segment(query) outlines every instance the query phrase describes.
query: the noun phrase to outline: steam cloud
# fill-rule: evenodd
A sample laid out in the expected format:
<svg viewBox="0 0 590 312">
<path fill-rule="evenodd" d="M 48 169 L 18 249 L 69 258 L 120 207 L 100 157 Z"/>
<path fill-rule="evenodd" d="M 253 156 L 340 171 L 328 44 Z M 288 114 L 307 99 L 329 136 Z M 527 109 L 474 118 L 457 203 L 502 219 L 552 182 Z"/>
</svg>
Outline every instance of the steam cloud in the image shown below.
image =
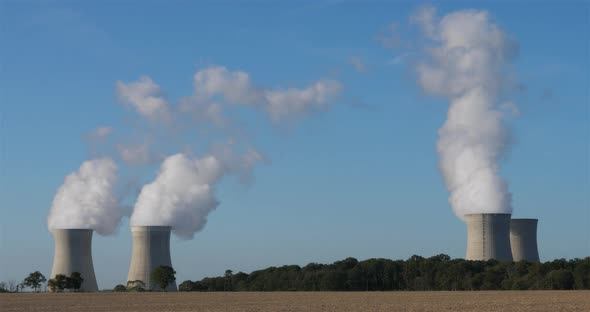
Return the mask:
<svg viewBox="0 0 590 312">
<path fill-rule="evenodd" d="M 298 116 L 309 111 L 318 110 L 326 107 L 334 97 L 342 91 L 342 85 L 338 81 L 330 79 L 321 79 L 306 88 L 273 89 L 263 88 L 255 86 L 248 73 L 241 71 L 231 71 L 222 66 L 211 66 L 197 72 L 194 76 L 195 98 L 208 100 L 219 94 L 228 103 L 249 105 L 260 108 L 267 112 L 272 120 L 276 122 L 292 117 Z"/>
<path fill-rule="evenodd" d="M 450 105 L 446 121 L 438 133 L 439 137 L 437 148 L 440 158 L 439 165 L 447 187 L 451 194 L 449 200 L 457 216 L 463 220 L 465 214 L 476 213 L 512 213 L 511 196 L 506 183 L 499 175 L 499 160 L 506 153 L 510 139 L 509 129 L 505 125 L 505 117 L 500 98 L 503 89 L 510 80 L 506 73 L 507 66 L 515 55 L 517 47 L 495 24 L 491 23 L 488 14 L 484 11 L 467 10 L 448 14 L 438 21 L 433 7 L 423 7 L 411 20 L 420 25 L 423 31 L 436 44 L 428 50 L 429 61 L 418 64 L 419 83 L 426 92 L 448 98 Z M 511 102 L 511 109 L 517 109 Z"/>
<path fill-rule="evenodd" d="M 249 171 L 261 157 L 256 152 L 251 152 L 238 159 L 232 159 L 231 155 L 215 155 L 211 154 L 201 158 L 192 158 L 185 154 L 181 153 L 170 156 L 165 159 L 155 180 L 151 183 L 144 186 L 136 202 L 130 223 L 134 226 L 161 225 L 172 226 L 174 233 L 179 237 L 186 239 L 192 239 L 194 234 L 205 226 L 208 214 L 218 206 L 219 202 L 215 196 L 215 186 L 223 176 L 244 170 Z"/>
<path fill-rule="evenodd" d="M 343 87 L 338 81 L 327 79 L 320 79 L 305 88 L 273 89 L 257 86 L 246 72 L 229 70 L 222 66 L 210 66 L 195 73 L 193 81 L 194 90 L 192 95 L 179 100 L 176 114 L 174 108 L 160 96 L 160 88 L 150 77 L 141 77 L 139 81 L 127 83 L 118 82 L 119 99 L 134 104 L 139 114 L 151 121 L 159 120 L 159 113 L 152 114 L 153 103 L 158 103 L 158 107 L 167 117 L 178 118 L 185 112 L 191 112 L 199 123 L 209 123 L 222 128 L 227 126 L 230 121 L 224 114 L 224 108 L 240 105 L 262 110 L 274 122 L 297 117 L 308 112 L 327 108 L 333 98 L 339 94 Z M 131 219 L 131 226 L 171 226 L 174 233 L 181 238 L 190 239 L 205 226 L 209 214 L 220 204 L 215 195 L 216 186 L 223 177 L 236 174 L 241 180 L 247 180 L 252 170 L 263 158 L 251 148 L 242 156 L 236 156 L 231 146 L 218 146 L 213 152 L 201 158 L 194 158 L 185 153 L 180 153 L 170 156 L 164 160 L 154 181 L 144 186 L 137 199 Z M 119 148 L 123 158 L 138 158 L 129 156 L 148 153 L 147 149 L 142 149 L 140 154 Z"/>
<path fill-rule="evenodd" d="M 320 79 L 303 88 L 273 89 L 256 86 L 247 73 L 240 71 L 231 71 L 222 66 L 211 66 L 196 72 L 193 78 L 193 91 L 191 95 L 179 99 L 176 106 L 166 98 L 159 85 L 148 76 L 142 76 L 136 81 L 129 82 L 117 81 L 115 88 L 117 99 L 124 105 L 132 109 L 141 120 L 131 124 L 139 124 L 145 119 L 155 131 L 165 135 L 153 137 L 141 130 L 127 143 L 118 143 L 112 148 L 106 150 L 118 153 L 118 159 L 129 165 L 136 166 L 150 164 L 160 159 L 160 155 L 170 155 L 162 151 L 154 152 L 152 148 L 165 147 L 179 148 L 188 152 L 174 154 L 164 160 L 155 179 L 141 189 L 131 216 L 131 224 L 138 226 L 160 225 L 171 226 L 175 234 L 182 238 L 190 239 L 206 225 L 208 214 L 220 204 L 215 194 L 216 187 L 224 176 L 235 175 L 241 181 L 249 180 L 252 170 L 263 158 L 245 141 L 241 129 L 233 128 L 232 120 L 225 115 L 224 109 L 241 105 L 263 111 L 274 122 L 297 117 L 311 111 L 325 109 L 342 90 L 341 83 L 330 79 Z M 114 232 L 123 214 L 123 210 L 115 193 L 115 187 L 117 166 L 111 158 L 98 158 L 84 162 L 78 171 L 68 175 L 55 196 L 48 218 L 49 229 L 66 228 L 77 228 L 92 229 L 103 235 Z M 194 136 L 194 129 L 213 125 L 214 133 L 206 131 L 212 144 L 218 139 L 232 142 L 227 145 L 218 145 L 208 154 L 200 158 L 191 156 L 192 145 L 181 138 Z M 115 129 L 103 125 L 87 135 L 93 142 L 106 143 L 114 140 L 105 140 Z M 242 155 L 236 156 L 235 151 L 240 147 L 247 151 Z M 186 115 L 192 116 L 191 122 L 186 124 Z M 229 138 L 224 136 L 232 130 Z"/>
<path fill-rule="evenodd" d="M 170 117 L 168 103 L 161 94 L 160 88 L 150 77 L 142 76 L 139 81 L 127 84 L 120 81 L 117 82 L 117 94 L 121 102 L 129 105 L 135 109 L 140 114 L 152 120 L 164 121 L 168 121 Z"/>
<path fill-rule="evenodd" d="M 100 158 L 86 161 L 81 165 L 78 171 L 72 173 L 66 177 L 64 182 L 55 195 L 48 217 L 48 229 L 93 229 L 101 235 L 112 234 L 116 229 L 122 216 L 117 198 L 114 192 L 117 179 L 117 166 L 111 158 Z"/>
</svg>

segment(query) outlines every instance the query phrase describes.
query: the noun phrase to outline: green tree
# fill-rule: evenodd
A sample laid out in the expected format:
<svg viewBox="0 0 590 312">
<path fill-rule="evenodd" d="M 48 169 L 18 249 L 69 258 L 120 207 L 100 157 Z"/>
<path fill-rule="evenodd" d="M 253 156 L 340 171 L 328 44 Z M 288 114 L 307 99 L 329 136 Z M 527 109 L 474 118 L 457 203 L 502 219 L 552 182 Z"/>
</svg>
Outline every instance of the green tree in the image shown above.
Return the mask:
<svg viewBox="0 0 590 312">
<path fill-rule="evenodd" d="M 57 282 L 56 280 L 52 278 L 53 279 L 49 279 L 47 283 L 47 286 L 50 292 L 56 292 L 58 291 Z"/>
<path fill-rule="evenodd" d="M 573 289 L 574 281 L 574 277 L 571 271 L 564 269 L 557 269 L 559 270 L 554 270 L 548 273 L 546 278 L 551 290 L 566 290 Z"/>
<path fill-rule="evenodd" d="M 57 274 L 54 278 L 50 279 L 49 278 L 48 285 L 49 289 L 53 292 L 63 292 L 67 285 L 67 279 L 66 275 L 62 274 Z"/>
<path fill-rule="evenodd" d="M 573 272 L 575 281 L 576 289 L 590 289 L 590 257 L 580 260 L 577 264 Z"/>
<path fill-rule="evenodd" d="M 65 288 L 68 289 L 72 290 L 76 292 L 79 291 L 84 280 L 79 272 L 73 272 L 70 276 L 66 278 L 66 284 Z"/>
<path fill-rule="evenodd" d="M 128 281 L 126 287 L 128 291 L 137 292 L 141 292 L 145 291 L 146 287 L 145 282 L 144 282 L 140 280 L 135 280 L 133 281 Z"/>
<path fill-rule="evenodd" d="M 184 281 L 178 285 L 178 287 L 179 291 L 188 292 L 193 291 L 195 282 L 194 284 L 193 282 L 189 280 L 186 280 Z"/>
<path fill-rule="evenodd" d="M 126 286 L 122 285 L 123 284 L 119 284 L 115 286 L 113 290 L 115 292 L 126 292 L 127 290 Z"/>
<path fill-rule="evenodd" d="M 557 259 L 546 263 L 514 262 L 503 262 L 495 260 L 483 261 L 472 261 L 461 259 L 452 259 L 446 255 L 442 254 L 427 258 L 415 255 L 406 260 L 370 259 L 358 262 L 355 258 L 349 258 L 329 264 L 311 263 L 303 267 L 292 265 L 262 269 L 248 274 L 241 272 L 235 274 L 227 270 L 223 276 L 205 278 L 200 281 L 184 281 L 180 288 L 184 291 L 222 291 L 226 290 L 245 291 L 292 291 L 296 290 L 315 291 L 343 291 L 408 290 L 506 290 L 547 289 L 590 289 L 590 257 L 583 259 Z"/>
<path fill-rule="evenodd" d="M 232 283 L 233 271 L 231 270 L 226 270 L 224 276 L 224 291 L 229 291 L 233 290 L 232 287 Z"/>
<path fill-rule="evenodd" d="M 165 291 L 168 286 L 175 281 L 175 275 L 176 273 L 172 267 L 168 266 L 157 266 L 152 272 L 150 277 L 153 285 L 158 286 L 160 289 Z"/>
<path fill-rule="evenodd" d="M 29 276 L 24 279 L 23 284 L 25 286 L 32 288 L 36 291 L 41 287 L 41 285 L 47 281 L 46 277 L 41 273 L 38 271 L 37 271 L 30 273 Z"/>
</svg>

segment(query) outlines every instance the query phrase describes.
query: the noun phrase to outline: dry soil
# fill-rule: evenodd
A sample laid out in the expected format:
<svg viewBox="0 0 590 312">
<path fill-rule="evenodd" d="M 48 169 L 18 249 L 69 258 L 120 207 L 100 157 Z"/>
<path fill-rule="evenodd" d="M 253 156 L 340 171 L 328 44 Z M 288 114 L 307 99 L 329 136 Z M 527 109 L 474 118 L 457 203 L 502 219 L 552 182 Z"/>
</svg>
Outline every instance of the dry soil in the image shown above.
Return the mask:
<svg viewBox="0 0 590 312">
<path fill-rule="evenodd" d="M 41 293 L 0 294 L 0 311 L 93 311 L 99 312 L 124 311 L 150 312 L 175 311 L 290 311 L 335 311 L 339 312 L 358 311 L 500 311 L 590 311 L 590 291 L 481 291 L 477 292 L 265 292 L 249 293 L 245 292 L 191 293 L 72 293 L 59 294 Z"/>
</svg>

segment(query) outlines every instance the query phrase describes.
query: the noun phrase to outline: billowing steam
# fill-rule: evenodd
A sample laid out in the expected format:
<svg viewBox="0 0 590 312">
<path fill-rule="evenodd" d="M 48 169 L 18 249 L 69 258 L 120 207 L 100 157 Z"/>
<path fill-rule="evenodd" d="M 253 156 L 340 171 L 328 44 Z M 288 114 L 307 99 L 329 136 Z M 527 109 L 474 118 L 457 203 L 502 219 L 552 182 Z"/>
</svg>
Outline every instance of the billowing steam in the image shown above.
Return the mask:
<svg viewBox="0 0 590 312">
<path fill-rule="evenodd" d="M 326 110 L 344 88 L 338 81 L 324 78 L 317 80 L 304 88 L 266 88 L 254 83 L 247 72 L 229 70 L 222 66 L 210 66 L 196 72 L 193 78 L 193 93 L 180 98 L 176 104 L 169 100 L 158 84 L 148 76 L 142 76 L 136 81 L 127 82 L 117 81 L 115 88 L 116 97 L 121 103 L 134 111 L 132 125 L 142 125 L 144 121 L 148 121 L 150 131 L 132 128 L 125 143 L 117 142 L 127 131 L 117 131 L 118 137 L 105 141 L 115 129 L 103 126 L 87 135 L 95 143 L 105 144 L 111 142 L 115 145 L 105 150 L 118 153 L 117 157 L 121 162 L 134 167 L 153 163 L 160 160 L 162 155 L 176 154 L 165 158 L 154 181 L 143 186 L 136 200 L 130 224 L 137 226 L 163 225 L 172 227 L 175 234 L 182 238 L 190 239 L 206 225 L 208 214 L 220 204 L 215 194 L 216 188 L 224 176 L 233 175 L 243 182 L 250 180 L 252 169 L 263 159 L 250 145 L 238 121 L 233 126 L 235 115 L 228 111 L 246 106 L 263 112 L 274 123 L 295 119 L 314 111 Z M 49 228 L 85 228 L 94 229 L 100 234 L 110 234 L 116 229 L 124 210 L 118 203 L 126 199 L 115 197 L 116 165 L 109 157 L 86 161 L 78 171 L 68 176 L 56 195 L 48 219 Z M 199 141 L 214 147 L 208 155 L 200 158 L 190 156 L 193 146 L 183 138 L 192 138 L 195 133 L 207 135 Z M 244 155 L 236 156 L 235 149 L 248 150 Z M 131 181 L 122 184 L 135 184 L 136 180 L 131 177 Z M 220 146 L 218 142 L 231 142 Z"/>
<path fill-rule="evenodd" d="M 487 12 L 470 10 L 452 13 L 438 20 L 433 7 L 425 7 L 414 16 L 413 21 L 421 25 L 424 32 L 436 44 L 427 51 L 431 59 L 418 65 L 419 82 L 425 91 L 435 95 L 443 96 L 449 99 L 450 105 L 446 122 L 439 131 L 439 139 L 437 149 L 440 156 L 440 167 L 447 187 L 451 194 L 449 200 L 455 213 L 462 219 L 466 213 L 512 213 L 511 195 L 505 182 L 499 175 L 499 160 L 505 153 L 509 144 L 510 135 L 505 123 L 500 96 L 510 79 L 506 74 L 507 66 L 515 54 L 516 46 L 495 24 L 491 23 Z"/>
<path fill-rule="evenodd" d="M 261 87 L 254 83 L 247 72 L 232 71 L 222 66 L 214 65 L 196 72 L 193 79 L 194 90 L 193 94 L 180 100 L 178 105 L 174 108 L 161 97 L 160 87 L 148 77 L 142 77 L 139 81 L 127 83 L 119 82 L 118 87 L 119 98 L 132 103 L 140 114 L 153 122 L 165 111 L 164 116 L 177 118 L 187 112 L 194 114 L 195 120 L 200 124 L 210 123 L 221 128 L 226 127 L 231 120 L 224 115 L 224 110 L 240 106 L 246 106 L 265 112 L 271 121 L 277 122 L 299 117 L 310 112 L 326 109 L 334 98 L 341 92 L 342 86 L 337 80 L 321 79 L 304 88 L 276 89 Z M 131 226 L 171 226 L 176 236 L 186 239 L 190 239 L 205 226 L 209 214 L 220 204 L 215 195 L 216 186 L 222 178 L 228 175 L 237 175 L 240 180 L 248 180 L 253 168 L 263 158 L 252 149 L 238 158 L 229 146 L 218 146 L 211 153 L 201 158 L 194 158 L 185 153 L 180 153 L 170 156 L 164 160 L 155 180 L 143 187 L 137 199 L 131 219 Z M 168 114 L 177 108 L 179 114 Z M 242 145 L 231 138 L 232 144 Z M 154 110 L 154 102 L 161 111 Z"/>
<path fill-rule="evenodd" d="M 208 214 L 218 206 L 219 202 L 215 196 L 215 187 L 224 175 L 241 172 L 246 173 L 262 158 L 255 152 L 251 152 L 238 159 L 234 159 L 230 154 L 220 155 L 211 154 L 201 158 L 194 158 L 182 153 L 172 155 L 165 159 L 155 180 L 143 187 L 136 202 L 131 219 L 131 225 L 136 226 L 159 225 L 172 226 L 174 233 L 180 238 L 191 239 L 197 231 L 201 230 L 206 224 Z"/>
<path fill-rule="evenodd" d="M 81 165 L 78 171 L 72 173 L 66 177 L 64 182 L 55 195 L 48 217 L 48 229 L 92 229 L 102 235 L 112 234 L 116 229 L 122 216 L 117 198 L 114 192 L 117 178 L 117 167 L 111 158 L 101 158 L 86 161 Z"/>
</svg>

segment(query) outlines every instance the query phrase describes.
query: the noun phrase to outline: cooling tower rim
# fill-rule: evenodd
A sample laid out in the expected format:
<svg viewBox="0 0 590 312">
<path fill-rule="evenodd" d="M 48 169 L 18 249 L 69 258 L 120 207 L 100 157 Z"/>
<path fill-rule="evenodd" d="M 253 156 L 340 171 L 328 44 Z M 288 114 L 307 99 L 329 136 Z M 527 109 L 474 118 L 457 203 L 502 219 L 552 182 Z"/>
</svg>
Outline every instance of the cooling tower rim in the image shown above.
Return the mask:
<svg viewBox="0 0 590 312">
<path fill-rule="evenodd" d="M 130 226 L 130 228 L 132 232 L 139 231 L 144 231 L 146 232 L 151 231 L 168 231 L 168 232 L 172 230 L 172 228 L 171 226 L 151 225 L 133 225 L 135 226 Z"/>
<path fill-rule="evenodd" d="M 513 218 L 510 220 L 515 221 L 537 221 L 540 219 L 536 218 Z"/>
<path fill-rule="evenodd" d="M 511 216 L 511 213 L 469 213 L 464 215 L 465 217 L 472 216 L 486 215 L 497 216 Z"/>
<path fill-rule="evenodd" d="M 54 228 L 49 230 L 52 232 L 57 231 L 94 231 L 94 229 L 82 228 Z"/>
</svg>

